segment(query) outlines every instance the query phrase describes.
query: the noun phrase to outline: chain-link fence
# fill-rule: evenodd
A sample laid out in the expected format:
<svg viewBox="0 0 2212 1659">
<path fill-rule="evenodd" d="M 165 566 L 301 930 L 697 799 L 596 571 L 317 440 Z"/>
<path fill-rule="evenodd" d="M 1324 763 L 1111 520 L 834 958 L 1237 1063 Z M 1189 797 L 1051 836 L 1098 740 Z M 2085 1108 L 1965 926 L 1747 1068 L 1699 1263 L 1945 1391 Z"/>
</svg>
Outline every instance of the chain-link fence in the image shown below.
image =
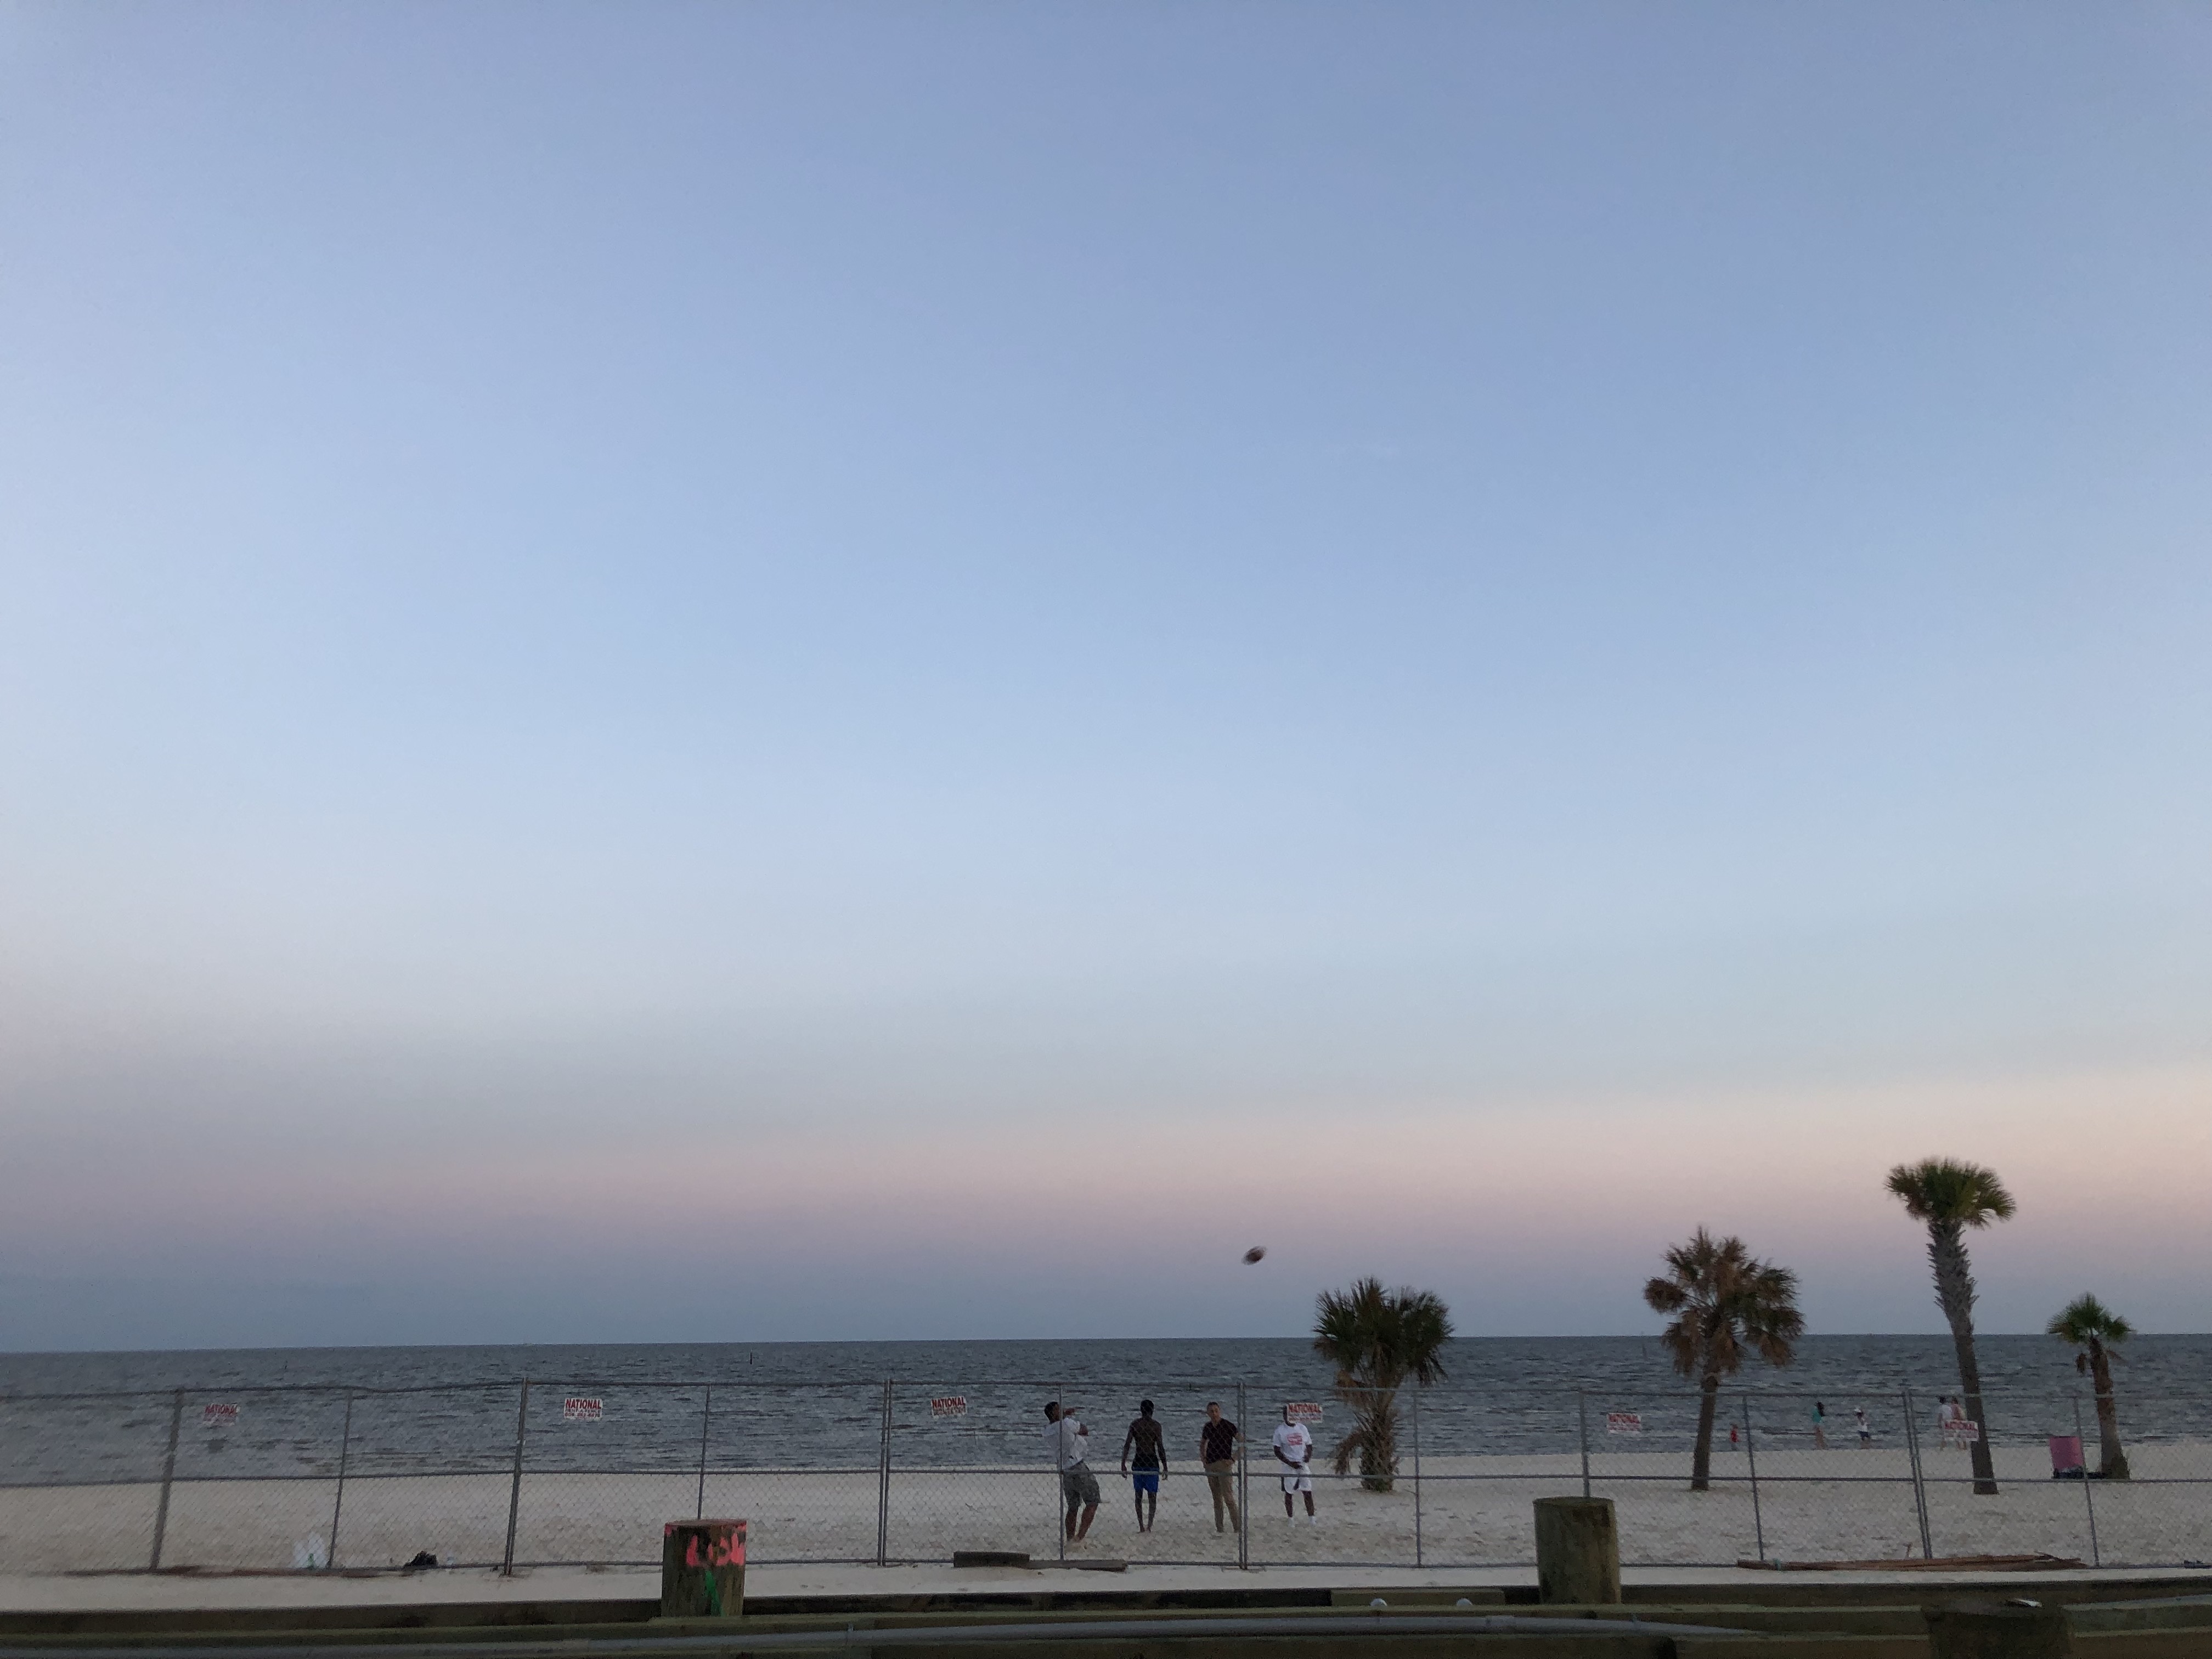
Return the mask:
<svg viewBox="0 0 2212 1659">
<path fill-rule="evenodd" d="M 744 1516 L 755 1562 L 915 1563 L 980 1550 L 1178 1564 L 1508 1566 L 1533 1561 L 1532 1498 L 1588 1493 L 1615 1501 L 1625 1563 L 1638 1565 L 1877 1561 L 1909 1557 L 2039 1553 L 2104 1565 L 2160 1565 L 2212 1556 L 2212 1437 L 2197 1433 L 2211 1401 L 2122 1396 L 2109 1412 L 2110 1448 L 2088 1395 L 1984 1392 L 1977 1402 L 1904 1390 L 1841 1398 L 1750 1389 L 1508 1392 L 1434 1388 L 1326 1395 L 1263 1380 L 1004 1381 L 942 1379 L 855 1383 L 514 1382 L 404 1389 L 313 1387 L 136 1394 L 22 1395 L 0 1400 L 0 1572 L 398 1566 L 432 1556 L 440 1565 L 649 1565 L 669 1518 Z M 1165 1468 L 1150 1469 L 1149 1433 L 1133 1427 L 1149 1399 Z M 1996 1491 L 1977 1490 L 1976 1443 L 1987 1446 Z M 1048 1434 L 1047 1401 L 1084 1426 Z"/>
</svg>

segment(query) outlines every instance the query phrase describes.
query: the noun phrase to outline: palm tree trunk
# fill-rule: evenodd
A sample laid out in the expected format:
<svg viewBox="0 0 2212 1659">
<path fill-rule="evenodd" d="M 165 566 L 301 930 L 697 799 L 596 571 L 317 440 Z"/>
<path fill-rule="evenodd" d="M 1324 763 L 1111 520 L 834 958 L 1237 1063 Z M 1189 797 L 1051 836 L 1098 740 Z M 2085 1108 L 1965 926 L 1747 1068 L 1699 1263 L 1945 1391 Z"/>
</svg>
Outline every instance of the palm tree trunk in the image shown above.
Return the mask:
<svg viewBox="0 0 2212 1659">
<path fill-rule="evenodd" d="M 2100 1437 L 2100 1475 L 2106 1480 L 2129 1480 L 2130 1468 L 2120 1439 L 2109 1357 L 2101 1343 L 2093 1342 L 2090 1348 L 2092 1376 Z"/>
<path fill-rule="evenodd" d="M 1966 1414 L 1978 1428 L 1969 1448 L 1976 1495 L 1997 1494 L 1990 1446 L 1990 1433 L 1981 1392 L 1972 1317 L 1975 1292 L 1960 1223 L 1930 1223 L 1929 1257 L 1934 1269 L 1939 1302 L 1949 1322 L 1960 1375 Z"/>
<path fill-rule="evenodd" d="M 1361 1454 L 1362 1488 L 1380 1492 L 1393 1491 L 1396 1465 L 1395 1447 L 1396 1428 L 1395 1389 L 1376 1389 L 1365 1394 L 1359 1413 L 1365 1432 Z"/>
<path fill-rule="evenodd" d="M 1709 1490 L 1712 1437 L 1717 1412 L 1717 1395 L 1720 1380 L 1717 1372 L 1708 1372 L 1702 1381 L 1698 1423 L 1694 1449 L 1691 1491 L 1704 1492 Z"/>
</svg>

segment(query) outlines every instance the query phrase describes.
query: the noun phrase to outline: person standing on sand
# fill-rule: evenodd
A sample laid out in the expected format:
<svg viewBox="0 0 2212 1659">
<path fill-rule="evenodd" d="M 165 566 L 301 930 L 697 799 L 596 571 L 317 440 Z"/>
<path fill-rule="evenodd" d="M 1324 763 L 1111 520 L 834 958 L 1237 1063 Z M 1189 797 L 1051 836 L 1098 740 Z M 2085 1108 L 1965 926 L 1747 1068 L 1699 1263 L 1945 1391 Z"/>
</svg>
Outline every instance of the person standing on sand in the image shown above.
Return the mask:
<svg viewBox="0 0 2212 1659">
<path fill-rule="evenodd" d="M 1235 1490 L 1236 1461 L 1240 1437 L 1237 1424 L 1224 1418 L 1218 1401 L 1206 1403 L 1206 1420 L 1200 1429 L 1200 1456 L 1212 1497 L 1217 1533 L 1223 1532 L 1224 1507 L 1230 1526 L 1241 1533 L 1243 1527 Z"/>
<path fill-rule="evenodd" d="M 1292 1421 L 1287 1404 L 1284 1408 L 1282 1425 L 1275 1429 L 1273 1438 L 1273 1455 L 1284 1467 L 1281 1474 L 1286 1519 L 1295 1520 L 1294 1493 L 1304 1492 L 1307 1518 L 1317 1524 L 1313 1486 L 1308 1466 L 1314 1437 L 1304 1424 Z"/>
<path fill-rule="evenodd" d="M 1087 1463 L 1088 1429 L 1071 1415 L 1064 1414 L 1058 1401 L 1047 1403 L 1044 1412 L 1049 1426 L 1046 1431 L 1047 1449 L 1059 1473 L 1066 1508 L 1065 1524 L 1066 1537 L 1074 1543 L 1085 1540 L 1100 1504 L 1100 1487 Z"/>
<path fill-rule="evenodd" d="M 1815 1400 L 1812 1405 L 1813 1437 L 1814 1447 L 1818 1449 L 1826 1449 L 1827 1444 L 1825 1435 L 1825 1407 L 1821 1401 Z"/>
<path fill-rule="evenodd" d="M 1966 1444 L 1963 1426 L 1966 1420 L 1962 1407 L 1957 1396 L 1947 1396 L 1943 1401 L 1939 1418 L 1939 1443 L 1943 1446 L 1964 1448 Z"/>
<path fill-rule="evenodd" d="M 1859 1447 L 1863 1449 L 1870 1449 L 1872 1435 L 1871 1426 L 1863 1407 L 1855 1408 L 1854 1414 Z"/>
<path fill-rule="evenodd" d="M 1132 1475 L 1133 1499 L 1140 1533 L 1148 1533 L 1156 1516 L 1161 1477 L 1166 1469 L 1164 1433 L 1154 1416 L 1155 1402 L 1146 1399 L 1139 1403 L 1139 1416 L 1131 1422 L 1121 1450 L 1121 1472 Z"/>
</svg>

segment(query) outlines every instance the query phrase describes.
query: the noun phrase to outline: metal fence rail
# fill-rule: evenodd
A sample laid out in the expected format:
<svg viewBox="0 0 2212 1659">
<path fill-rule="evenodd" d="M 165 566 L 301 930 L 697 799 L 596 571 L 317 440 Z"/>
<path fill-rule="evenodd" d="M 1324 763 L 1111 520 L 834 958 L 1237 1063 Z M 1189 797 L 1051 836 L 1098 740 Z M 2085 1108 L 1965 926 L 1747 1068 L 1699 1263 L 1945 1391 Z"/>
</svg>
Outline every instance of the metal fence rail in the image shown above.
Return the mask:
<svg viewBox="0 0 2212 1659">
<path fill-rule="evenodd" d="M 1615 1501 L 1626 1563 L 1668 1565 L 2042 1553 L 2104 1565 L 2165 1565 L 2204 1556 L 2212 1510 L 2212 1437 L 2193 1436 L 2212 1399 L 2123 1399 L 2130 1480 L 2098 1480 L 2095 1401 L 2075 1393 L 1984 1394 L 1998 1493 L 1976 1493 L 1963 1431 L 1932 1395 L 1904 1389 L 1830 1401 L 1780 1390 L 1724 1389 L 1712 1402 L 1710 1466 L 1700 1490 L 1691 1489 L 1701 1395 L 1689 1390 L 1401 1390 L 1395 1400 L 1395 1460 L 1339 1470 L 1330 1457 L 1346 1429 L 1382 1400 L 1261 1379 L 1159 1379 L 1124 1382 L 940 1379 L 762 1385 L 741 1379 L 660 1382 L 582 1379 L 394 1389 L 335 1386 L 0 1396 L 0 1572 L 402 1565 L 427 1553 L 446 1566 L 649 1565 L 665 1520 L 714 1513 L 746 1516 L 754 1561 L 884 1564 L 945 1560 L 957 1549 L 1015 1549 L 1042 1557 L 1103 1554 L 1158 1564 L 1510 1566 L 1534 1560 L 1530 1499 L 1578 1492 Z M 1058 1399 L 1086 1424 L 1101 1502 L 1086 1539 L 1069 1540 L 1060 1472 L 1047 1457 L 1042 1405 Z M 1123 1436 L 1140 1397 L 1154 1401 L 1169 1458 L 1151 1530 L 1120 1468 Z M 1243 1429 L 1238 1459 L 1218 1493 L 1199 1468 L 1199 1428 L 1210 1400 Z M 1278 1462 L 1270 1437 L 1291 1405 L 1320 1416 L 1304 1481 Z M 2076 1443 L 2087 1471 L 2057 1468 Z"/>
</svg>

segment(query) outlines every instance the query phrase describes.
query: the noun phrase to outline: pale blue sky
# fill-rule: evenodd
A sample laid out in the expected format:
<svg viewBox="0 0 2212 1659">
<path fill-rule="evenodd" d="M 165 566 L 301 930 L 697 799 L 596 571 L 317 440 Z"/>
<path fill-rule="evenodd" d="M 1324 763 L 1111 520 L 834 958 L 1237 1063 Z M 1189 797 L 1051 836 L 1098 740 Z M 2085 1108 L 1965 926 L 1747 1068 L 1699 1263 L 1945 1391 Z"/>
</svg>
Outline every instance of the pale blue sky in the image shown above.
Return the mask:
<svg viewBox="0 0 2212 1659">
<path fill-rule="evenodd" d="M 2212 15 L 2186 5 L 638 5 L 0 7 L 0 1077 L 12 1149 L 0 1192 L 0 1344 L 1147 1334 L 1249 1333 L 1296 1330 L 1315 1285 L 1371 1267 L 1446 1287 L 1468 1333 L 1642 1329 L 1634 1289 L 1667 1240 L 1707 1221 L 1800 1266 L 1815 1328 L 1918 1329 L 1933 1319 L 1911 1235 L 1875 1190 L 1891 1159 L 1951 1150 L 2014 1171 L 2027 1200 L 1984 1279 L 1994 1322 L 2026 1329 L 2087 1282 L 2155 1328 L 2212 1325 L 2212 1296 L 2119 1211 L 2168 1203 L 2199 1260 L 2212 1228 L 2184 1189 L 2212 1103 Z M 659 1286 L 655 1158 L 684 1167 L 684 1206 L 773 1261 L 709 1312 Z M 1634 1150 L 1601 1200 L 1623 1231 L 1615 1255 L 1496 1265 L 1588 1201 L 1592 1145 Z M 1279 1275 L 1212 1273 L 1264 1234 Z"/>
</svg>

